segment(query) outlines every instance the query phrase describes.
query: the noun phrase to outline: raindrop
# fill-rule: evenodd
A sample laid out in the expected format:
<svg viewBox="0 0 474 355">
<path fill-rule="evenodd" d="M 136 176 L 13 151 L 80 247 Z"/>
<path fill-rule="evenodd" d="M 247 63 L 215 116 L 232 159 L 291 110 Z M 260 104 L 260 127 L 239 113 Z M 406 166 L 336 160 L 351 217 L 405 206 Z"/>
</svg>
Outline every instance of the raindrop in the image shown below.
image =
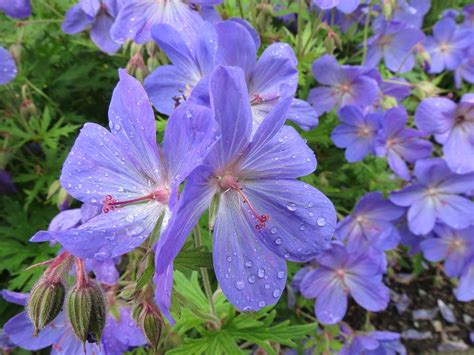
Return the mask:
<svg viewBox="0 0 474 355">
<path fill-rule="evenodd" d="M 280 238 L 276 238 L 275 240 L 275 244 L 280 245 L 282 244 L 282 239 Z"/>
<path fill-rule="evenodd" d="M 249 260 L 245 262 L 245 266 L 248 268 L 251 268 L 253 264 L 253 262 Z"/>
<path fill-rule="evenodd" d="M 270 232 L 273 234 L 276 234 L 277 233 L 277 229 L 278 228 L 275 227 L 271 228 Z"/>
<path fill-rule="evenodd" d="M 255 283 L 256 279 L 255 275 L 250 275 L 248 278 L 248 282 L 251 284 Z"/>
<path fill-rule="evenodd" d="M 266 303 L 265 301 L 259 301 L 258 306 L 261 307 L 265 307 Z"/>
<path fill-rule="evenodd" d="M 226 258 L 227 262 L 231 262 L 232 261 L 232 257 L 230 256 L 229 256 Z"/>
<path fill-rule="evenodd" d="M 187 118 L 192 118 L 192 113 L 190 111 L 186 111 L 186 113 L 185 113 Z"/>
<path fill-rule="evenodd" d="M 245 286 L 244 282 L 242 281 L 236 281 L 235 284 L 236 289 L 238 290 L 242 290 Z"/>
<path fill-rule="evenodd" d="M 304 224 L 301 224 L 299 228 L 301 231 L 304 231 L 306 228 Z"/>
<path fill-rule="evenodd" d="M 285 277 L 285 271 L 282 270 L 278 272 L 277 275 L 278 278 L 281 279 Z"/>
<path fill-rule="evenodd" d="M 259 268 L 257 274 L 259 278 L 263 278 L 265 275 L 265 270 L 263 268 Z"/>
<path fill-rule="evenodd" d="M 128 223 L 133 223 L 134 221 L 134 216 L 132 214 L 128 214 L 130 215 L 127 215 L 126 220 Z"/>
<path fill-rule="evenodd" d="M 121 125 L 117 123 L 114 125 L 115 132 L 116 131 L 120 131 L 121 127 Z"/>
<path fill-rule="evenodd" d="M 274 298 L 278 298 L 280 296 L 281 292 L 282 291 L 278 288 L 274 289 L 274 290 L 272 294 Z"/>
<path fill-rule="evenodd" d="M 322 227 L 326 225 L 326 222 L 324 218 L 323 217 L 319 217 L 317 220 L 317 222 L 318 226 Z"/>
<path fill-rule="evenodd" d="M 270 288 L 270 284 L 268 283 L 264 285 L 265 290 L 266 289 L 269 289 Z"/>
<path fill-rule="evenodd" d="M 297 207 L 295 203 L 289 202 L 286 207 L 287 207 L 288 210 L 292 211 L 296 211 L 297 209 Z"/>
</svg>

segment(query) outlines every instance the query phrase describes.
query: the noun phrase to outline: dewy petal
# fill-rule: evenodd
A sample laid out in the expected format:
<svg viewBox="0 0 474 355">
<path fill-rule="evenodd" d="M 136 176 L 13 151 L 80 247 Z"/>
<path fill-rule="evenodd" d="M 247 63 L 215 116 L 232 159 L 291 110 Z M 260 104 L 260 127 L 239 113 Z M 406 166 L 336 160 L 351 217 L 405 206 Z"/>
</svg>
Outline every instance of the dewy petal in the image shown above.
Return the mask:
<svg viewBox="0 0 474 355">
<path fill-rule="evenodd" d="M 89 17 L 83 10 L 79 3 L 73 6 L 66 12 L 64 20 L 61 26 L 62 31 L 68 34 L 76 34 L 85 30 L 89 25 L 93 23 L 93 18 Z"/>
<path fill-rule="evenodd" d="M 165 210 L 164 206 L 157 202 L 153 201 L 144 204 L 128 206 L 98 216 L 76 229 L 52 233 L 53 239 L 57 241 L 67 250 L 78 257 L 85 258 L 94 258 L 98 260 L 104 260 L 116 257 L 127 253 L 139 246 L 151 233 L 155 228 L 159 218 Z"/>
<path fill-rule="evenodd" d="M 272 43 L 263 53 L 259 59 L 255 68 L 250 76 L 249 85 L 249 92 L 254 95 L 259 95 L 264 98 L 267 97 L 276 97 L 280 96 L 280 88 L 282 84 L 290 85 L 292 91 L 291 96 L 295 94 L 298 82 L 298 72 L 296 68 L 297 62 L 293 49 L 287 43 Z"/>
<path fill-rule="evenodd" d="M 220 54 L 222 57 L 222 64 L 232 66 L 240 67 L 244 72 L 246 80 L 247 78 L 248 80 L 256 65 L 256 54 L 257 49 L 254 41 L 249 31 L 241 24 L 234 21 L 225 21 L 217 24 L 216 27 Z"/>
<path fill-rule="evenodd" d="M 257 150 L 250 150 L 245 156 L 240 165 L 243 176 L 255 179 L 272 177 L 279 178 L 295 178 L 307 175 L 313 172 L 316 168 L 316 158 L 313 151 L 309 147 L 295 129 L 289 126 L 283 126 L 277 134 L 264 146 Z"/>
<path fill-rule="evenodd" d="M 63 321 L 64 323 L 64 314 L 57 317 L 56 320 L 51 323 L 39 332 L 38 336 L 33 337 L 34 329 L 33 325 L 25 311 L 21 312 L 9 320 L 4 326 L 4 331 L 8 336 L 11 342 L 25 349 L 34 351 L 48 347 L 59 339 L 64 331 Z"/>
<path fill-rule="evenodd" d="M 211 109 L 218 124 L 221 129 L 221 139 L 218 141 L 209 155 L 209 159 L 213 164 L 215 168 L 221 168 L 243 153 L 249 143 L 252 125 L 252 118 L 247 90 L 243 72 L 240 68 L 219 66 L 212 72 L 209 83 L 211 102 Z"/>
<path fill-rule="evenodd" d="M 16 65 L 14 60 L 7 50 L 1 47 L 0 48 L 0 85 L 6 84 L 11 81 L 15 77 L 17 72 Z"/>
<path fill-rule="evenodd" d="M 100 49 L 106 53 L 111 54 L 117 52 L 121 45 L 113 40 L 110 34 L 110 29 L 114 23 L 114 19 L 109 15 L 104 13 L 98 15 L 95 19 L 94 23 L 91 30 L 91 39 Z"/>
<path fill-rule="evenodd" d="M 418 106 L 415 115 L 415 121 L 418 128 L 425 132 L 433 134 L 441 134 L 446 132 L 453 127 L 455 120 L 455 112 L 457 105 L 452 101 L 446 98 L 435 97 L 424 99 Z"/>
<path fill-rule="evenodd" d="M 300 287 L 300 291 L 303 296 L 310 299 L 319 297 L 326 287 L 330 287 L 331 283 L 336 276 L 333 270 L 331 270 L 324 268 L 320 268 L 318 269 L 309 271 L 304 277 L 301 283 Z"/>
<path fill-rule="evenodd" d="M 306 131 L 316 128 L 319 122 L 318 115 L 316 111 L 308 102 L 298 99 L 294 98 L 291 103 L 291 105 L 286 117 L 286 119 L 291 121 L 297 124 L 302 129 Z"/>
<path fill-rule="evenodd" d="M 206 107 L 189 104 L 177 108 L 168 119 L 163 145 L 163 150 L 171 183 L 177 188 L 184 180 L 197 166 L 201 165 L 204 159 L 219 138 L 219 128 L 212 116 L 211 110 Z"/>
<path fill-rule="evenodd" d="M 166 24 L 171 25 L 186 36 L 186 41 L 190 44 L 194 42 L 197 36 L 197 32 L 203 21 L 197 12 L 192 10 L 187 3 L 180 1 L 174 1 L 158 2 L 155 0 L 136 0 L 126 2 L 121 9 L 111 30 L 112 39 L 122 44 L 128 38 L 129 38 L 140 44 L 148 42 L 151 38 L 151 27 L 158 24 Z"/>
<path fill-rule="evenodd" d="M 347 294 L 341 281 L 339 278 L 333 278 L 330 284 L 325 287 L 316 300 L 315 311 L 316 316 L 322 324 L 335 324 L 342 320 L 347 310 Z"/>
<path fill-rule="evenodd" d="M 375 312 L 383 310 L 387 307 L 390 299 L 389 294 L 389 289 L 384 285 L 379 277 L 370 276 L 370 277 L 348 274 L 345 278 L 346 283 L 351 295 L 358 304 L 369 311 Z"/>
<path fill-rule="evenodd" d="M 243 191 L 256 210 L 269 216 L 269 220 L 266 225 L 258 234 L 263 243 L 271 250 L 278 255 L 292 261 L 309 261 L 328 247 L 329 241 L 334 234 L 336 222 L 336 213 L 333 205 L 326 196 L 312 186 L 296 180 L 280 180 L 261 179 L 257 180 L 248 180 L 243 183 Z"/>
<path fill-rule="evenodd" d="M 279 299 L 285 287 L 287 274 L 285 260 L 266 248 L 260 241 L 253 225 L 246 215 L 246 206 L 242 204 L 237 193 L 232 190 L 221 195 L 219 208 L 213 235 L 213 256 L 215 273 L 223 292 L 229 300 L 233 304 L 239 309 L 245 311 L 256 311 L 266 306 L 275 304 Z"/>
<path fill-rule="evenodd" d="M 172 262 L 181 249 L 191 231 L 198 222 L 201 216 L 210 205 L 213 197 L 216 192 L 216 188 L 211 180 L 210 171 L 207 167 L 200 167 L 192 173 L 187 182 L 177 205 L 173 211 L 167 226 L 161 234 L 156 247 L 155 258 L 155 272 L 160 275 L 164 273 Z"/>
<path fill-rule="evenodd" d="M 171 297 L 173 282 L 173 263 L 170 263 L 166 269 L 164 273 L 160 274 L 155 273 L 153 280 L 155 285 L 155 301 L 161 313 L 165 315 L 172 326 L 175 322 L 171 315 L 170 311 L 171 305 Z"/>
</svg>

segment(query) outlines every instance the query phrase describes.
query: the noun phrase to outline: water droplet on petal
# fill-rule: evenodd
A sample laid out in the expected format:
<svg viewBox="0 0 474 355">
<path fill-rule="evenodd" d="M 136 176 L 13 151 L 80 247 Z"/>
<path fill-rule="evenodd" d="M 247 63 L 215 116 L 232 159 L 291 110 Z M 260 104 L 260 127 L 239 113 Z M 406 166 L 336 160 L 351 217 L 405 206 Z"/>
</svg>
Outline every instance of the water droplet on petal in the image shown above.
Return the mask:
<svg viewBox="0 0 474 355">
<path fill-rule="evenodd" d="M 266 303 L 265 301 L 259 301 L 258 306 L 261 307 L 265 307 Z"/>
<path fill-rule="evenodd" d="M 281 292 L 282 291 L 278 288 L 274 289 L 274 290 L 272 294 L 274 298 L 278 298 L 280 296 Z"/>
<path fill-rule="evenodd" d="M 322 227 L 326 225 L 326 222 L 324 218 L 323 217 L 319 217 L 317 220 L 317 222 L 318 226 Z"/>
<path fill-rule="evenodd" d="M 263 268 L 259 268 L 257 274 L 259 278 L 263 278 L 265 275 L 265 270 Z"/>
<path fill-rule="evenodd" d="M 270 288 L 270 284 L 268 283 L 264 285 L 265 290 L 266 289 L 269 289 Z"/>
<path fill-rule="evenodd" d="M 249 260 L 245 262 L 245 266 L 248 268 L 251 268 L 253 264 L 253 262 Z"/>
<path fill-rule="evenodd" d="M 248 278 L 248 282 L 251 284 L 255 283 L 256 279 L 255 275 L 250 275 Z"/>
<path fill-rule="evenodd" d="M 278 272 L 277 275 L 278 278 L 281 279 L 285 277 L 285 271 L 282 270 Z"/>
<path fill-rule="evenodd" d="M 227 262 L 231 262 L 232 261 L 232 257 L 230 256 L 229 256 L 226 258 Z"/>
<path fill-rule="evenodd" d="M 304 224 L 301 224 L 299 228 L 301 231 L 304 231 L 306 228 Z"/>
<path fill-rule="evenodd" d="M 282 239 L 280 238 L 276 238 L 275 240 L 275 244 L 280 245 L 282 244 Z"/>
<path fill-rule="evenodd" d="M 273 234 L 276 234 L 277 233 L 277 229 L 278 228 L 275 227 L 271 228 L 270 232 Z"/>
<path fill-rule="evenodd" d="M 287 209 L 291 211 L 296 211 L 297 209 L 297 207 L 295 203 L 289 202 L 287 205 Z"/>
<path fill-rule="evenodd" d="M 236 289 L 238 290 L 242 290 L 245 286 L 244 282 L 242 281 L 236 281 L 235 284 Z"/>
</svg>

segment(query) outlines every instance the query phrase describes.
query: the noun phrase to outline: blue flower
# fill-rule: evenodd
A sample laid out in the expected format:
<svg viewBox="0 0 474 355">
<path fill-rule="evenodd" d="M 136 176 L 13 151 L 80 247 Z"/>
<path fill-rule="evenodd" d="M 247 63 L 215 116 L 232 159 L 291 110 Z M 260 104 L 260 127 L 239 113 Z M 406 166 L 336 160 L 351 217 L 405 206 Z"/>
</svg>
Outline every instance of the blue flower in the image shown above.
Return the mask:
<svg viewBox="0 0 474 355">
<path fill-rule="evenodd" d="M 0 86 L 8 83 L 16 77 L 17 71 L 15 61 L 7 50 L 1 47 L 0 48 Z"/>
</svg>

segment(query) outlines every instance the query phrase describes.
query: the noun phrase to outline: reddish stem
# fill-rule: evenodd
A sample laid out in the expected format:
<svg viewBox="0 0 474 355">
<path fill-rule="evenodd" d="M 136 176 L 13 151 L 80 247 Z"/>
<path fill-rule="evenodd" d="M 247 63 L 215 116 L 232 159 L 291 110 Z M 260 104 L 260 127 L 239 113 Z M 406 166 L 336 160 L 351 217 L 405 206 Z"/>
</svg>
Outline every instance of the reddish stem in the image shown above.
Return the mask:
<svg viewBox="0 0 474 355">
<path fill-rule="evenodd" d="M 76 285 L 79 287 L 86 285 L 88 282 L 88 278 L 87 274 L 85 270 L 84 262 L 83 260 L 79 258 L 75 258 L 76 272 Z"/>
</svg>

